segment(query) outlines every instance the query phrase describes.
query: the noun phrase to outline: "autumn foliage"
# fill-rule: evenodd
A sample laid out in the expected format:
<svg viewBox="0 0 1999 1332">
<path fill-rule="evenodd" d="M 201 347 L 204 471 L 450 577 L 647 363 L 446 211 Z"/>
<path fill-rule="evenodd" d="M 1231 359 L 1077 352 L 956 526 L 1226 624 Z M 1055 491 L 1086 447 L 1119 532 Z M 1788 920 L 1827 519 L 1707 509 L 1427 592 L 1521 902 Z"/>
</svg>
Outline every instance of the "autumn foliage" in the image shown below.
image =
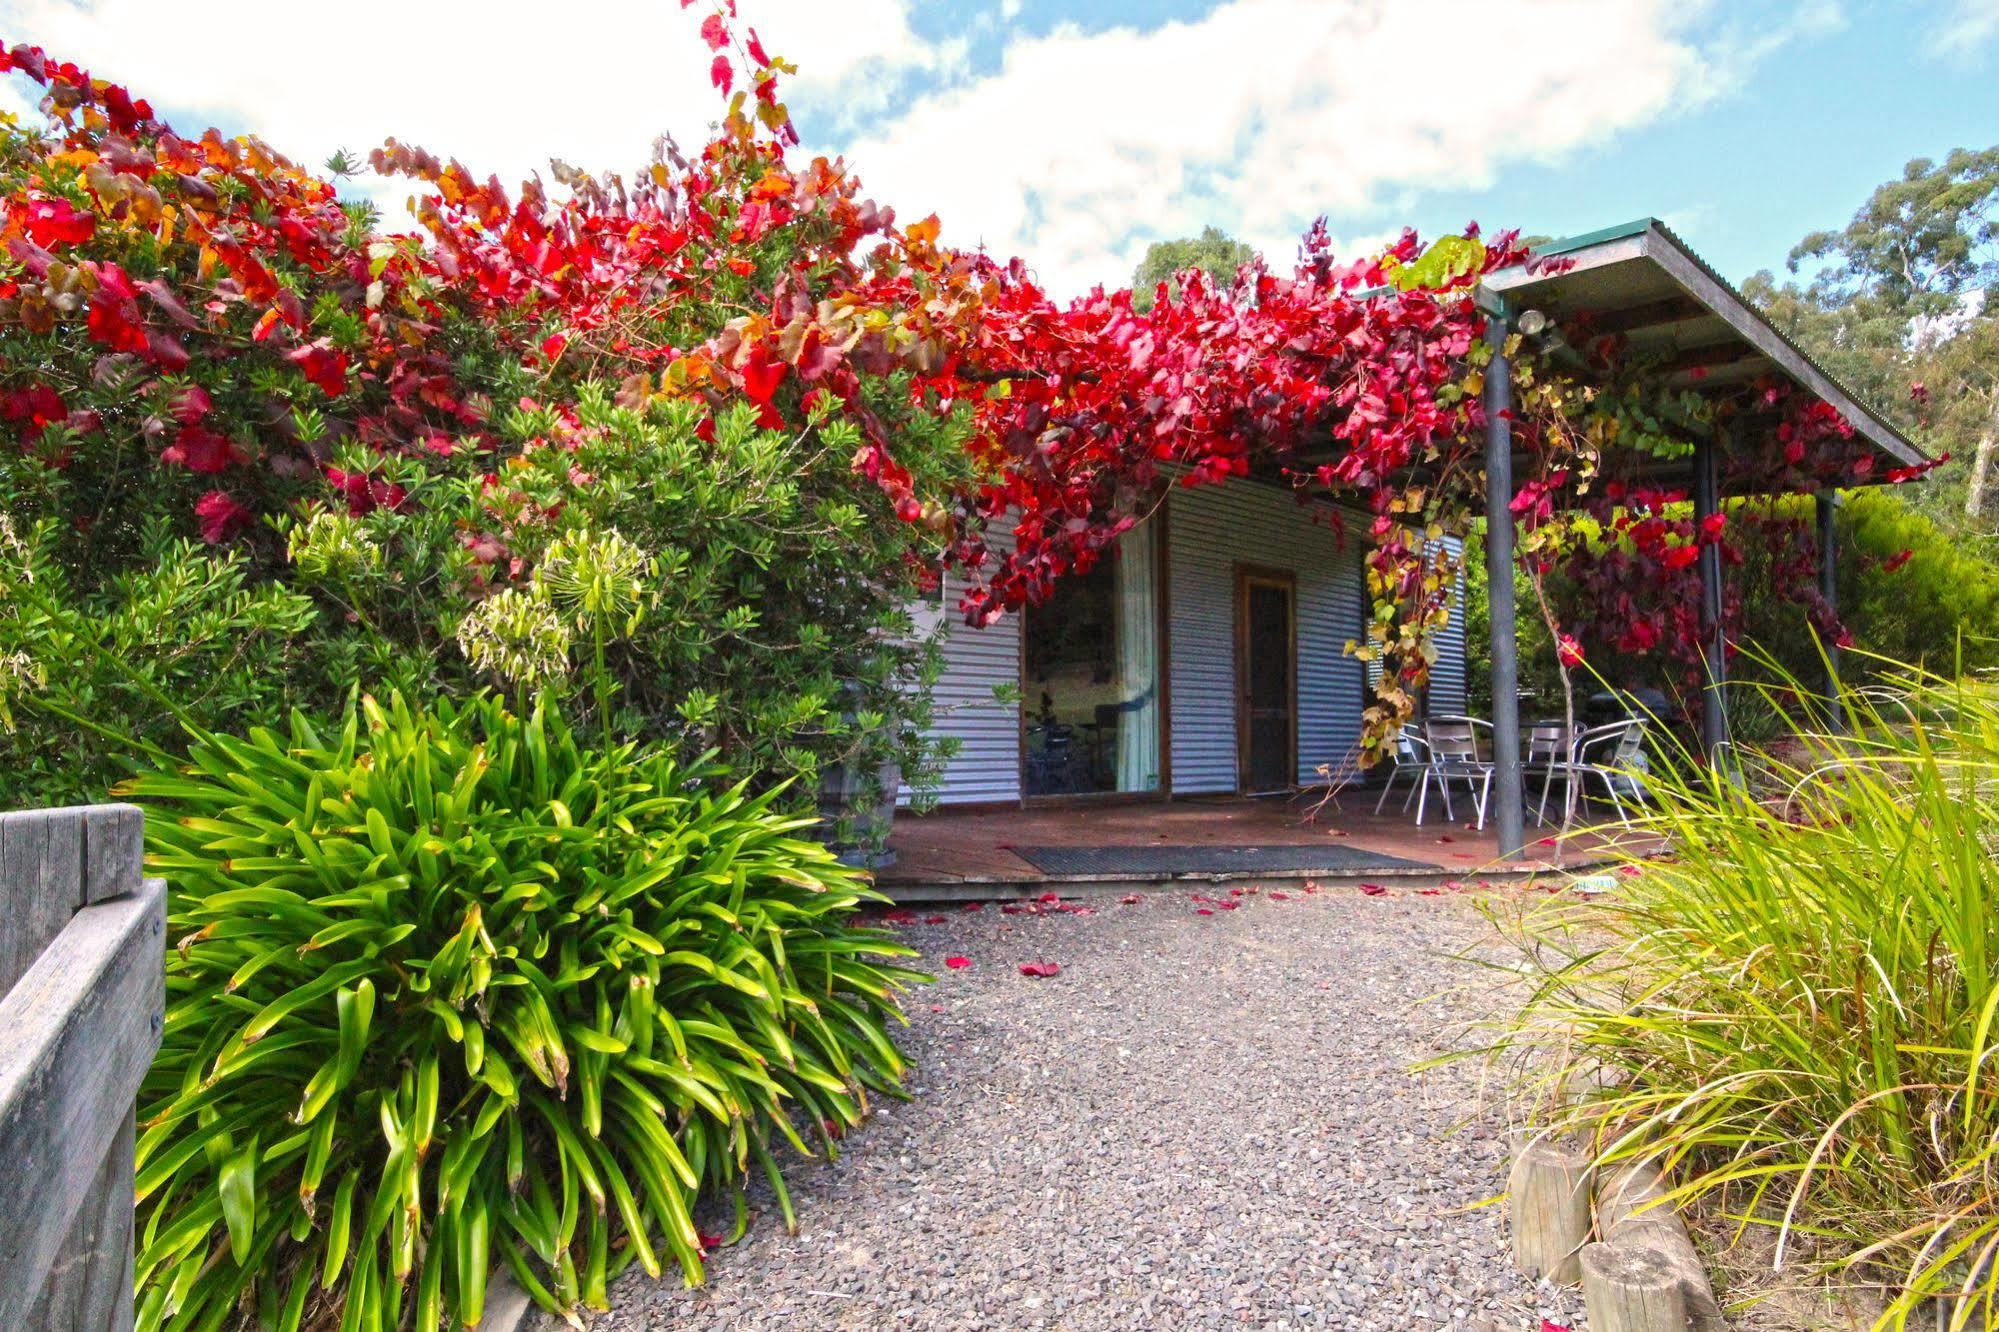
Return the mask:
<svg viewBox="0 0 1999 1332">
<path fill-rule="evenodd" d="M 622 404 L 748 402 L 767 428 L 800 428 L 829 410 L 859 430 L 852 466 L 900 520 L 935 530 L 976 578 L 964 610 L 976 622 L 1040 598 L 1066 570 L 1086 568 L 1172 484 L 1205 484 L 1258 472 L 1366 510 L 1375 616 L 1359 651 L 1390 663 L 1369 735 L 1378 744 L 1413 707 L 1457 579 L 1443 536 L 1464 535 L 1482 508 L 1484 320 L 1471 298 L 1482 273 L 1533 260 L 1510 232 L 1485 242 L 1475 227 L 1425 247 L 1411 231 L 1380 253 L 1337 263 L 1323 224 L 1309 232 L 1288 277 L 1255 262 L 1225 288 L 1193 273 L 1141 312 L 1125 290 L 1054 300 L 1025 265 L 943 246 L 937 218 L 908 223 L 863 196 L 843 164 L 789 158 L 796 136 L 778 91 L 788 71 L 725 7 L 700 24 L 727 111 L 710 143 L 685 157 L 668 140 L 631 180 L 552 165 L 556 191 L 535 180 L 511 190 L 455 161 L 392 140 L 369 157 L 374 170 L 418 181 L 417 234 L 388 234 L 323 180 L 254 138 L 181 137 L 142 100 L 26 46 L 4 61 L 45 88 L 53 135 L 10 134 L 5 150 L 7 278 L 0 286 L 0 418 L 48 469 L 117 478 L 56 502 L 76 532 L 75 564 L 116 568 L 146 521 L 175 522 L 212 543 L 247 543 L 275 571 L 283 554 L 262 520 L 332 507 L 358 515 L 407 502 L 389 461 L 471 455 L 508 465 L 495 415 L 517 403 L 562 405 L 586 381 L 611 382 Z M 1682 495 L 1615 481 L 1613 459 L 1717 428 L 1732 408 L 1681 411 L 1664 434 L 1617 345 L 1570 329 L 1589 370 L 1562 370 L 1516 337 L 1516 430 L 1538 461 L 1516 499 L 1530 564 L 1585 561 L 1571 572 L 1600 593 L 1582 637 L 1636 651 L 1661 642 L 1691 662 L 1698 634 L 1684 589 L 1698 547 L 1731 534 L 1693 530 Z M 1771 447 L 1743 463 L 1810 486 L 1863 479 L 1864 458 L 1836 447 L 1845 424 L 1800 403 Z M 907 454 L 911 413 L 971 421 L 968 466 L 926 490 Z M 1601 524 L 1585 543 L 1558 517 L 1580 508 Z M 469 524 L 466 548 L 498 553 L 506 541 Z M 1830 634 L 1838 631 L 1802 576 L 1796 591 Z M 1018 537 L 1004 558 L 986 549 L 995 523 Z M 510 576 L 503 561 L 469 590 L 477 596 Z"/>
</svg>

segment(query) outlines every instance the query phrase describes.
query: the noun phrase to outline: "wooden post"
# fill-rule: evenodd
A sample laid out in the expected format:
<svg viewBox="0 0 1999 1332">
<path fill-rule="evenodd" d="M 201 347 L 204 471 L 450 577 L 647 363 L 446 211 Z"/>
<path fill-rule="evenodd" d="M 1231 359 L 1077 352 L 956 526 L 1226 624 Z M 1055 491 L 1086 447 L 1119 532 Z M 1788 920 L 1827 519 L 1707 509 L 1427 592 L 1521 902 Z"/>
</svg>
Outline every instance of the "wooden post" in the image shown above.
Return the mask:
<svg viewBox="0 0 1999 1332">
<path fill-rule="evenodd" d="M 1491 662 L 1493 793 L 1492 817 L 1501 858 L 1518 856 L 1524 845 L 1524 808 L 1519 731 L 1514 519 L 1510 504 L 1513 499 L 1510 362 L 1505 348 L 1511 325 L 1503 309 L 1490 313 L 1485 334 L 1493 355 L 1485 370 L 1483 400 L 1487 423 L 1486 452 L 1487 527 L 1486 534 Z"/>
<path fill-rule="evenodd" d="M 141 880 L 143 818 L 131 805 L 0 814 L 0 1163 L 0 1328 L 30 1332 L 128 1332 L 133 1322 L 134 1101 L 161 1037 L 164 1002 L 165 889 L 158 880 Z"/>
<path fill-rule="evenodd" d="M 1840 497 L 1833 491 L 1820 491 L 1815 498 L 1819 560 L 1820 593 L 1828 608 L 1837 611 L 1837 560 L 1835 519 Z M 1826 672 L 1825 682 L 1829 724 L 1835 732 L 1843 732 L 1848 728 L 1840 688 L 1839 644 L 1835 641 L 1822 643 Z"/>
<path fill-rule="evenodd" d="M 1521 1130 L 1516 1133 L 1514 1159 L 1509 1178 L 1509 1202 L 1515 1267 L 1530 1277 L 1546 1277 L 1560 1284 L 1574 1284 L 1582 1278 L 1581 1251 L 1590 1238 L 1592 1218 L 1592 1167 L 1589 1153 Z"/>
<path fill-rule="evenodd" d="M 1668 1261 L 1649 1249 L 1598 1243 L 1586 1245 L 1580 1258 L 1585 1304 L 1591 1332 L 1686 1332 L 1688 1320 L 1680 1275 Z"/>
<path fill-rule="evenodd" d="M 1712 763 L 1727 737 L 1724 690 L 1726 674 L 1724 631 L 1722 620 L 1722 572 L 1719 546 L 1708 544 L 1699 549 L 1701 647 L 1704 678 L 1701 725 L 1702 744 L 1706 757 Z M 1694 446 L 1696 530 L 1718 511 L 1717 468 L 1713 440 L 1702 436 Z"/>
</svg>

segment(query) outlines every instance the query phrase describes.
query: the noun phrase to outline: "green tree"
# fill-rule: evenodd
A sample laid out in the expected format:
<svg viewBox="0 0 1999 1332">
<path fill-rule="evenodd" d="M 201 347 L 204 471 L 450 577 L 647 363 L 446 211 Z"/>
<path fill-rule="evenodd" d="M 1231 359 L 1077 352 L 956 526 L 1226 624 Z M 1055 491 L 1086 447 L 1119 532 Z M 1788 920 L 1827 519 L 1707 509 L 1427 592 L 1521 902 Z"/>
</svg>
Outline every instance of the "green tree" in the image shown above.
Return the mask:
<svg viewBox="0 0 1999 1332">
<path fill-rule="evenodd" d="M 1982 150 L 1955 149 L 1940 163 L 1924 157 L 1911 160 L 1898 178 L 1879 185 L 1842 229 L 1811 232 L 1790 252 L 1787 267 L 1802 279 L 1780 282 L 1768 272 L 1757 273 L 1744 286 L 1745 295 L 1834 375 L 1936 453 L 1951 453 L 1952 460 L 1904 498 L 1951 534 L 1991 539 L 1995 528 L 1989 503 L 1999 421 L 1999 308 L 1988 297 L 1999 275 L 1999 145 Z"/>
<path fill-rule="evenodd" d="M 1156 298 L 1156 291 L 1161 282 L 1167 282 L 1169 299 L 1177 297 L 1178 284 L 1172 280 L 1175 274 L 1191 269 L 1199 269 L 1218 285 L 1232 282 L 1240 268 L 1255 258 L 1254 248 L 1209 225 L 1200 236 L 1153 243 L 1136 268 L 1133 281 L 1133 306 L 1141 311 L 1150 309 Z"/>
</svg>

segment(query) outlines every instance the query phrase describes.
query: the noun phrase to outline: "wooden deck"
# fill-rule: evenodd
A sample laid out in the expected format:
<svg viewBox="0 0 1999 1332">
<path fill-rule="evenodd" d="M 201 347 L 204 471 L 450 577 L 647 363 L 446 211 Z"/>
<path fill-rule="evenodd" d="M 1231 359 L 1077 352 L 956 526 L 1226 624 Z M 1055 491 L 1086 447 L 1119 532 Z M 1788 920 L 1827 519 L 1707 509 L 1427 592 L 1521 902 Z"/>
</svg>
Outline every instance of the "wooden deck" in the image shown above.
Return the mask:
<svg viewBox="0 0 1999 1332">
<path fill-rule="evenodd" d="M 1557 842 L 1555 827 L 1537 828 L 1529 821 L 1526 858 L 1502 863 L 1491 827 L 1483 832 L 1435 814 L 1419 828 L 1411 816 L 1372 813 L 1374 793 L 1357 791 L 1336 802 L 1324 802 L 1322 793 L 1266 798 L 1184 798 L 1167 802 L 1115 803 L 969 811 L 945 809 L 921 817 L 899 812 L 889 844 L 897 861 L 875 875 L 880 888 L 901 900 L 1028 896 L 1059 885 L 1074 887 L 1222 881 L 1233 878 L 1355 878 L 1386 883 L 1432 883 L 1447 879 L 1517 877 L 1525 874 L 1583 870 L 1609 862 L 1621 854 L 1615 837 L 1578 831 Z M 1050 874 L 1024 858 L 1017 849 L 1045 847 L 1153 848 L 1336 847 L 1421 863 L 1423 869 L 1339 866 L 1346 854 L 1331 853 L 1324 868 L 1256 871 L 1213 869 L 1168 874 L 1142 871 Z M 1657 850 L 1657 843 L 1626 841 L 1625 851 Z"/>
</svg>

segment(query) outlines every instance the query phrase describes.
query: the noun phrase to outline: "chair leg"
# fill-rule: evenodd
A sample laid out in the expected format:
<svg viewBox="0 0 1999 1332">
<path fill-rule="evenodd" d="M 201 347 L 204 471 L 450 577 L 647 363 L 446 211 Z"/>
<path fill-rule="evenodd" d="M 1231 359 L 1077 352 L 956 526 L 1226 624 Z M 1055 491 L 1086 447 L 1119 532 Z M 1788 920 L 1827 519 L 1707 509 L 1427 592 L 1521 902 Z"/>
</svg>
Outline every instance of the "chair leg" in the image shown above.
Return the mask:
<svg viewBox="0 0 1999 1332">
<path fill-rule="evenodd" d="M 1447 822 L 1456 823 L 1454 808 L 1451 796 L 1451 780 L 1450 775 L 1439 773 L 1439 786 L 1442 793 L 1446 811 Z"/>
<path fill-rule="evenodd" d="M 1489 768 L 1484 774 L 1477 803 L 1476 830 L 1482 832 L 1486 823 L 1491 797 L 1492 772 Z"/>
<path fill-rule="evenodd" d="M 1374 812 L 1378 816 L 1392 791 L 1397 773 L 1391 772 L 1384 784 Z"/>
<path fill-rule="evenodd" d="M 1431 770 L 1424 768 L 1419 785 L 1416 789 L 1417 796 L 1415 824 L 1419 827 L 1423 825 L 1427 803 L 1427 796 L 1432 776 Z M 1405 811 L 1407 803 L 1405 800 Z"/>
<path fill-rule="evenodd" d="M 1536 819 L 1537 824 L 1545 826 L 1547 819 L 1547 808 L 1551 792 L 1553 778 L 1555 774 L 1552 764 L 1544 774 L 1543 788 L 1539 807 Z"/>
</svg>

